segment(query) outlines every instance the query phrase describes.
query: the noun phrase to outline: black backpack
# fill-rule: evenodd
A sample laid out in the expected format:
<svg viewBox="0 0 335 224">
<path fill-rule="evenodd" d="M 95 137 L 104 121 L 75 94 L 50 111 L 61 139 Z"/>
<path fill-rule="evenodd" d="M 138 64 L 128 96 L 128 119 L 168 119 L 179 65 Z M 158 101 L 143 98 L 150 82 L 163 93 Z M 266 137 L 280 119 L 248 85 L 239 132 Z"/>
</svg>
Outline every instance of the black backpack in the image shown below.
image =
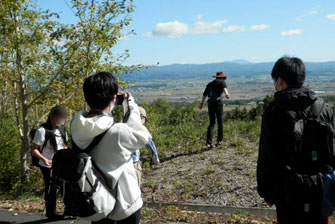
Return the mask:
<svg viewBox="0 0 335 224">
<path fill-rule="evenodd" d="M 323 195 L 323 174 L 333 173 L 334 165 L 333 130 L 332 124 L 321 120 L 320 117 L 326 105 L 322 99 L 318 98 L 311 106 L 302 111 L 296 111 L 285 108 L 283 110 L 283 116 L 287 122 L 287 132 L 285 136 L 288 143 L 284 153 L 284 157 L 283 172 L 279 181 L 279 190 L 283 196 L 285 203 L 291 211 L 295 211 L 298 215 L 311 212 L 319 212 L 321 207 Z"/>
<path fill-rule="evenodd" d="M 43 127 L 45 130 L 45 140 L 43 144 L 39 149 L 40 153 L 42 153 L 47 144 L 50 139 L 55 137 L 52 131 L 49 129 L 47 123 L 43 124 L 39 127 Z M 64 143 L 67 145 L 66 131 L 66 127 L 63 125 L 59 127 Z M 32 150 L 31 153 L 31 162 L 33 166 L 39 167 L 39 158 L 33 155 Z M 29 133 L 29 135 L 31 142 L 33 141 L 37 130 L 38 130 L 37 128 L 33 128 Z"/>
</svg>

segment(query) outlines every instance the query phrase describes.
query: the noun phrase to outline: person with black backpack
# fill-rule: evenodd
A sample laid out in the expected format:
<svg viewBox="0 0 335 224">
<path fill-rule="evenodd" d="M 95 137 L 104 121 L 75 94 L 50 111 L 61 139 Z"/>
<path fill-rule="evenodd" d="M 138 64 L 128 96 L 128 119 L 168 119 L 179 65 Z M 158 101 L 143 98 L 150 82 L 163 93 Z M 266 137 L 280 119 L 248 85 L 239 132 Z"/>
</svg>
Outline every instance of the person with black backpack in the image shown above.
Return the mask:
<svg viewBox="0 0 335 224">
<path fill-rule="evenodd" d="M 202 98 L 199 108 L 201 110 L 206 99 L 208 96 L 208 110 L 210 121 L 207 132 L 207 138 L 206 142 L 208 149 L 213 147 L 212 139 L 213 139 L 215 123 L 217 119 L 218 124 L 218 128 L 217 145 L 221 145 L 223 140 L 223 94 L 225 94 L 226 98 L 229 99 L 230 95 L 228 91 L 227 85 L 225 81 L 227 77 L 224 72 L 217 72 L 214 80 L 207 85 Z"/>
<path fill-rule="evenodd" d="M 333 114 L 331 108 L 311 90 L 303 86 L 306 74 L 305 64 L 299 58 L 291 57 L 282 57 L 275 64 L 271 73 L 275 88 L 274 100 L 266 109 L 262 118 L 261 133 L 257 169 L 258 193 L 265 201 L 268 206 L 276 205 L 278 224 L 297 223 L 326 224 L 328 217 L 333 211 L 325 211 L 325 205 L 327 198 L 335 189 L 327 188 L 324 183 L 329 182 L 327 178 L 331 175 L 334 177 L 335 159 L 333 144 L 334 133 Z"/>
<path fill-rule="evenodd" d="M 140 224 L 140 210 L 143 205 L 143 203 L 136 173 L 133 163 L 132 155 L 136 150 L 145 146 L 152 138 L 147 128 L 142 124 L 139 109 L 134 99 L 129 92 L 123 93 L 118 92 L 118 85 L 117 78 L 109 72 L 100 72 L 96 74 L 88 77 L 84 82 L 83 89 L 85 99 L 90 109 L 89 111 L 80 111 L 73 119 L 71 123 L 72 146 L 87 153 L 93 164 L 93 169 L 88 169 L 86 173 L 93 172 L 94 175 L 87 176 L 87 183 L 82 189 L 93 189 L 92 194 L 86 193 L 90 198 L 92 206 L 96 208 L 94 213 L 93 209 L 88 209 L 88 214 L 81 214 L 81 217 L 85 217 L 95 223 L 115 223 L 116 220 L 118 224 Z M 122 123 L 116 123 L 111 113 L 114 108 L 122 105 L 125 115 Z M 109 191 L 104 193 L 109 199 L 101 203 L 106 198 L 101 198 L 99 202 L 95 197 L 101 196 L 99 191 L 102 187 Z M 102 178 L 91 178 L 92 176 L 100 174 Z M 78 203 L 77 208 L 81 208 L 84 206 Z M 98 187 L 102 181 L 105 183 Z"/>
<path fill-rule="evenodd" d="M 37 130 L 33 129 L 30 134 L 31 139 L 33 144 L 32 155 L 32 161 L 33 165 L 39 167 L 42 173 L 44 181 L 45 188 L 44 197 L 46 204 L 46 216 L 50 219 L 57 219 L 63 217 L 56 212 L 56 187 L 54 181 L 52 180 L 51 173 L 52 160 L 55 153 L 59 150 L 67 148 L 68 137 L 66 129 L 64 124 L 66 119 L 67 115 L 66 109 L 61 106 L 54 106 L 51 110 L 48 116 L 47 122 L 41 125 Z"/>
</svg>

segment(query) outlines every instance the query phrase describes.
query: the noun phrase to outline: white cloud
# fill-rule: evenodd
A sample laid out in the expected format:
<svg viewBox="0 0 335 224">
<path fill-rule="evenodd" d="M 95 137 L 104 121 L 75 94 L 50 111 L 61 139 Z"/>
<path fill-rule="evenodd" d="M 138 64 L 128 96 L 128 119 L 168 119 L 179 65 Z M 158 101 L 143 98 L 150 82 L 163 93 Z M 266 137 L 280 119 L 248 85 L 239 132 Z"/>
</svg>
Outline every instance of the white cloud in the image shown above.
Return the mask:
<svg viewBox="0 0 335 224">
<path fill-rule="evenodd" d="M 229 26 L 222 31 L 225 32 L 242 32 L 246 31 L 246 28 L 244 26 L 240 26 L 234 25 L 233 26 Z"/>
<path fill-rule="evenodd" d="M 199 15 L 195 18 L 197 19 L 195 23 L 191 26 L 188 25 L 184 23 L 177 21 L 172 22 L 160 23 L 156 24 L 152 32 L 149 32 L 142 35 L 149 38 L 156 37 L 161 37 L 176 38 L 181 37 L 185 35 L 192 35 L 213 34 L 218 33 L 220 32 L 223 25 L 227 23 L 227 20 L 222 20 L 211 22 L 204 22 L 202 21 L 203 15 Z"/>
<path fill-rule="evenodd" d="M 145 33 L 144 36 L 147 37 L 156 37 L 165 36 L 171 38 L 175 38 L 180 37 L 187 34 L 189 30 L 189 29 L 188 25 L 178 21 L 173 21 L 175 22 L 160 23 L 156 24 L 156 25 L 152 32 Z"/>
<path fill-rule="evenodd" d="M 250 30 L 265 30 L 271 28 L 271 26 L 269 25 L 264 24 L 260 24 L 258 25 L 254 25 L 250 27 Z"/>
<path fill-rule="evenodd" d="M 227 23 L 228 22 L 227 20 L 223 20 L 212 22 L 204 22 L 200 20 L 198 20 L 190 29 L 190 34 L 200 35 L 201 34 L 212 34 L 219 33 L 223 25 Z"/>
<path fill-rule="evenodd" d="M 327 19 L 331 20 L 335 20 L 335 14 L 328 14 L 327 17 Z"/>
<path fill-rule="evenodd" d="M 290 30 L 281 32 L 282 37 L 283 36 L 287 36 L 298 35 L 302 34 L 303 30 L 301 29 L 293 29 L 295 30 Z"/>
<path fill-rule="evenodd" d="M 156 24 L 151 32 L 143 33 L 142 35 L 148 38 L 159 37 L 178 38 L 187 35 L 197 35 L 212 34 L 216 34 L 224 32 L 226 33 L 231 32 L 238 32 L 253 31 L 260 30 L 258 31 L 265 30 L 271 28 L 271 26 L 266 24 L 261 24 L 253 25 L 249 27 L 243 26 L 233 25 L 223 28 L 223 26 L 229 22 L 226 20 L 219 20 L 211 22 L 207 22 L 203 21 L 203 15 L 200 14 L 195 17 L 196 21 L 191 25 L 186 24 L 177 20 L 172 22 L 160 23 Z"/>
<path fill-rule="evenodd" d="M 296 17 L 296 21 L 300 22 L 303 21 L 304 18 L 318 14 L 319 12 L 318 10 L 314 8 L 315 9 L 312 9 L 304 14 Z M 316 8 L 318 8 L 317 6 Z"/>
</svg>

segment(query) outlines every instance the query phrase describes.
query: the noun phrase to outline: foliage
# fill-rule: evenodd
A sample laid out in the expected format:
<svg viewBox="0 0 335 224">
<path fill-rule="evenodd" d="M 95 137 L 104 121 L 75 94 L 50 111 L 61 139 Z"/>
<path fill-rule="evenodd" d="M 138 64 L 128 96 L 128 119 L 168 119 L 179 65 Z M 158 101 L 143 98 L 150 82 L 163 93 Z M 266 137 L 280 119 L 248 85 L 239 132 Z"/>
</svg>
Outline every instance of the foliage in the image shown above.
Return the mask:
<svg viewBox="0 0 335 224">
<path fill-rule="evenodd" d="M 231 111 L 227 112 L 225 116 L 225 120 L 235 119 L 242 120 L 255 120 L 259 117 L 264 113 L 265 108 L 267 108 L 270 103 L 274 100 L 273 96 L 269 96 L 268 94 L 262 101 L 257 101 L 257 105 L 249 111 L 244 107 L 241 111 L 240 107 L 236 107 Z"/>
<path fill-rule="evenodd" d="M 30 0 L 7 0 L 0 2 L 0 85 L 3 94 L 0 98 L 0 111 L 6 111 L 6 116 L 15 117 L 15 126 L 17 130 L 14 134 L 15 138 L 21 140 L 20 160 L 21 168 L 21 183 L 25 182 L 29 176 L 29 142 L 28 133 L 31 128 L 43 122 L 51 107 L 57 104 L 62 104 L 70 109 L 70 114 L 85 107 L 81 90 L 82 83 L 85 78 L 97 71 L 106 70 L 113 72 L 118 75 L 121 73 L 126 74 L 138 68 L 138 66 L 123 66 L 122 64 L 129 55 L 128 51 L 121 55 L 113 55 L 113 48 L 123 36 L 122 29 L 130 24 L 131 20 L 130 14 L 134 11 L 134 7 L 131 0 L 108 1 L 104 0 L 71 0 L 71 7 L 77 19 L 74 24 L 63 24 L 58 21 L 59 15 L 48 10 L 44 11 L 39 8 L 36 1 Z M 127 84 L 119 78 L 122 87 Z"/>
<path fill-rule="evenodd" d="M 204 146 L 205 142 L 207 127 L 209 122 L 207 112 L 200 112 L 197 108 L 198 103 L 170 104 L 161 99 L 150 103 L 144 103 L 142 106 L 146 109 L 149 121 L 146 125 L 152 134 L 159 153 L 160 158 L 164 161 L 166 159 L 176 155 L 196 152 Z M 268 97 L 264 100 L 264 104 L 259 104 L 256 108 L 249 111 L 245 109 L 242 110 L 236 109 L 231 112 L 224 112 L 224 132 L 225 138 L 233 147 L 242 148 L 245 143 L 246 145 L 246 140 L 257 143 L 258 141 L 260 130 L 260 117 L 265 107 L 270 101 L 270 97 Z M 148 150 L 142 150 L 141 152 L 144 157 L 144 161 L 146 162 L 148 158 Z"/>
<path fill-rule="evenodd" d="M 6 122 L 2 123 L 6 125 L 0 125 L 0 184 L 0 190 L 9 192 L 12 189 L 14 185 L 20 181 L 19 176 L 20 168 L 19 152 L 15 149 L 19 147 L 18 141 L 11 137 L 17 135 L 15 127 L 15 121 L 10 118 L 6 118 Z"/>
</svg>

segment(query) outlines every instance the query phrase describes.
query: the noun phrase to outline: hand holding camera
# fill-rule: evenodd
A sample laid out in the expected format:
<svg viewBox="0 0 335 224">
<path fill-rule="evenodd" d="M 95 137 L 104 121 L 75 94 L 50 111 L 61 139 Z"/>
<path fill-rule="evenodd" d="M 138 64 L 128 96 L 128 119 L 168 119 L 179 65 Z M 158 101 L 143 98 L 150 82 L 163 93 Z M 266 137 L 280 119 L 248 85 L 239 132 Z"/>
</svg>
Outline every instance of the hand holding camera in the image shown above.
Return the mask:
<svg viewBox="0 0 335 224">
<path fill-rule="evenodd" d="M 117 95 L 115 102 L 115 105 L 118 106 L 122 105 L 123 101 L 126 99 L 128 100 L 129 97 L 131 97 L 131 93 L 129 92 L 119 92 Z"/>
</svg>

